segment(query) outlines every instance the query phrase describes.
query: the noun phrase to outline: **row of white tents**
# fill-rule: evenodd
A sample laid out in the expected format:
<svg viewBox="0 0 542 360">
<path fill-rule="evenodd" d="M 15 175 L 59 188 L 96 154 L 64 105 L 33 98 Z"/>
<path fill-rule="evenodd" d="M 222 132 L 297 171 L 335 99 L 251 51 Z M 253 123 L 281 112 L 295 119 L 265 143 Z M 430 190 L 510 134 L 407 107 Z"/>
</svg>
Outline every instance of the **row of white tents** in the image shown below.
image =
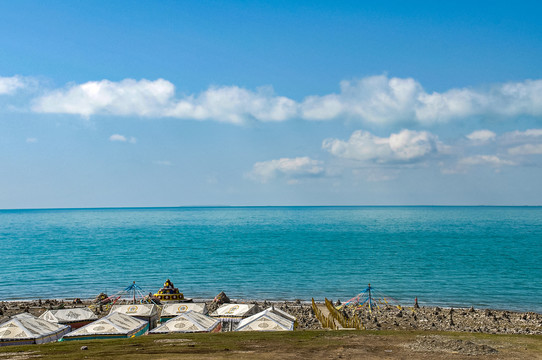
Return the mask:
<svg viewBox="0 0 542 360">
<path fill-rule="evenodd" d="M 0 345 L 37 344 L 59 340 L 61 341 L 87 339 L 112 338 L 127 338 L 141 335 L 147 332 L 151 334 L 198 332 L 241 331 L 293 331 L 296 326 L 296 318 L 280 310 L 273 307 L 260 311 L 256 304 L 225 304 L 209 315 L 205 303 L 178 303 L 163 305 L 160 318 L 158 308 L 155 304 L 114 305 L 108 315 L 99 319 L 89 308 L 81 308 L 54 310 L 47 311 L 38 318 L 28 314 L 21 314 L 13 317 L 0 325 Z"/>
</svg>

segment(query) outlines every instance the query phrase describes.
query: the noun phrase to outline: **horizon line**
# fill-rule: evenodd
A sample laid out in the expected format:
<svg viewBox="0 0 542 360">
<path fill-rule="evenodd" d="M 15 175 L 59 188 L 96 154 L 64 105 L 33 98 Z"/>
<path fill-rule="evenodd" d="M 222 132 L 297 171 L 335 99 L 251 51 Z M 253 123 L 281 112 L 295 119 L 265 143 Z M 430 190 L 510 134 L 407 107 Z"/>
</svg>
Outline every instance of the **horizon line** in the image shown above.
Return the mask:
<svg viewBox="0 0 542 360">
<path fill-rule="evenodd" d="M 352 208 L 361 207 L 542 207 L 542 205 L 485 205 L 481 204 L 477 205 L 434 205 L 426 204 L 410 205 L 405 205 L 190 205 L 168 206 L 119 206 L 85 207 L 44 207 L 12 208 L 0 208 L 0 211 L 35 210 L 101 210 L 146 209 L 170 209 L 193 208 L 341 208 L 348 207 Z"/>
</svg>

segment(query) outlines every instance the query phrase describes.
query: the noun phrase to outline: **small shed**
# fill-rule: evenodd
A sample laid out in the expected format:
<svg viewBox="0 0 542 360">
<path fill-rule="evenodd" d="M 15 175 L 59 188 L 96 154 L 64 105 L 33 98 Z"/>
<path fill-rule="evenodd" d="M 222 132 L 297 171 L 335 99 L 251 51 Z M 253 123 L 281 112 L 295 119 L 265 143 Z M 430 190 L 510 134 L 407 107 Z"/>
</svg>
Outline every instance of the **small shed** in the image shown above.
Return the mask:
<svg viewBox="0 0 542 360">
<path fill-rule="evenodd" d="M 149 329 L 153 329 L 156 325 L 158 320 L 158 307 L 154 304 L 132 304 L 130 305 L 114 305 L 111 307 L 110 314 L 116 312 L 135 317 L 141 320 L 147 321 L 149 324 Z"/>
<path fill-rule="evenodd" d="M 289 314 L 281 310 L 270 307 L 270 308 L 244 319 L 240 321 L 236 331 L 294 331 L 296 324 L 296 318 Z"/>
<path fill-rule="evenodd" d="M 70 327 L 66 325 L 52 323 L 42 319 L 40 319 L 29 314 L 25 314 L 21 316 L 15 316 L 0 325 L 0 346 L 11 345 L 40 344 L 55 341 L 59 339 L 70 331 Z"/>
<path fill-rule="evenodd" d="M 100 319 L 82 327 L 65 335 L 62 339 L 62 341 L 76 340 L 95 339 L 120 338 L 128 338 L 144 334 L 148 329 L 148 322 L 119 312 L 114 312 Z"/>
<path fill-rule="evenodd" d="M 162 324 L 155 329 L 149 332 L 151 334 L 178 333 L 208 332 L 219 332 L 221 329 L 221 322 L 218 320 L 192 310 L 188 310 Z"/>
<path fill-rule="evenodd" d="M 162 309 L 160 317 L 160 323 L 167 321 L 179 315 L 188 311 L 192 311 L 206 315 L 209 312 L 205 303 L 175 303 L 173 304 L 165 304 Z"/>
<path fill-rule="evenodd" d="M 97 315 L 93 311 L 88 308 L 74 308 L 72 309 L 68 309 L 48 310 L 39 316 L 39 318 L 50 322 L 66 325 L 70 326 L 72 330 L 74 330 L 90 323 L 98 319 Z"/>
</svg>

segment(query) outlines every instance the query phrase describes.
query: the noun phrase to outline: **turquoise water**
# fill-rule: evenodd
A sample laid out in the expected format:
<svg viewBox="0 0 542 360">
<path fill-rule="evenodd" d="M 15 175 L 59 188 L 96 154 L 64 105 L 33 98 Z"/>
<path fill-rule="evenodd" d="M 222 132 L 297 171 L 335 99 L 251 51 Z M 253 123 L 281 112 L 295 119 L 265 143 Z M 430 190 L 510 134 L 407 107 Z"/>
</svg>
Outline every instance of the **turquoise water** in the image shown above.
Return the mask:
<svg viewBox="0 0 542 360">
<path fill-rule="evenodd" d="M 168 208 L 45 210 L 0 210 L 0 300 L 60 297 L 92 297 L 102 291 L 114 293 L 135 282 L 147 291 L 156 291 L 168 277 L 189 297 L 212 298 L 223 289 L 231 298 L 292 299 L 328 298 L 346 300 L 361 292 L 368 283 L 404 304 L 412 304 L 415 296 L 426 305 L 492 307 L 542 312 L 542 207 L 235 207 L 231 208 Z"/>
</svg>

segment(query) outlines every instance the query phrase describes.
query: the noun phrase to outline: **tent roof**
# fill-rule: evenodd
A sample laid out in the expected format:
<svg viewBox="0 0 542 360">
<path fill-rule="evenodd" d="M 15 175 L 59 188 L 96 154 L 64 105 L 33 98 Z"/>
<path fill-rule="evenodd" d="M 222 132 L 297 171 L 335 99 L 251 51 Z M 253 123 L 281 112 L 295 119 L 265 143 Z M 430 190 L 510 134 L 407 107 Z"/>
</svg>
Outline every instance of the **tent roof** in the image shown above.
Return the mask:
<svg viewBox="0 0 542 360">
<path fill-rule="evenodd" d="M 154 334 L 178 332 L 211 332 L 220 322 L 220 321 L 195 311 L 189 310 L 166 322 L 150 332 Z"/>
<path fill-rule="evenodd" d="M 292 315 L 287 314 L 289 318 L 283 317 L 284 312 L 271 308 L 265 310 L 240 321 L 236 331 L 290 331 L 294 330 L 294 324 L 295 320 L 292 320 Z"/>
<path fill-rule="evenodd" d="M 65 323 L 83 321 L 91 321 L 99 319 L 90 309 L 86 308 L 72 308 L 74 309 L 69 309 L 49 310 L 43 313 L 39 318 L 52 322 L 57 323 Z"/>
<path fill-rule="evenodd" d="M 282 317 L 292 321 L 294 322 L 298 319 L 294 316 L 278 308 L 272 307 L 270 307 L 265 310 L 269 310 L 274 313 Z"/>
<path fill-rule="evenodd" d="M 69 331 L 69 326 L 52 323 L 32 316 L 22 315 L 24 316 L 16 316 L 5 322 L 0 325 L 0 341 L 35 339 L 46 337 L 60 333 Z"/>
<path fill-rule="evenodd" d="M 111 309 L 110 314 L 117 312 L 132 316 L 149 317 L 157 316 L 158 312 L 157 306 L 154 304 L 132 304 L 130 305 L 113 305 Z"/>
<path fill-rule="evenodd" d="M 125 314 L 117 312 L 114 312 L 102 318 L 65 335 L 65 337 L 91 336 L 104 335 L 121 335 L 128 334 L 131 332 L 140 330 L 147 326 L 147 322 Z"/>
<path fill-rule="evenodd" d="M 244 317 L 249 316 L 253 314 L 258 311 L 258 307 L 254 304 L 224 304 L 219 307 L 216 311 L 211 314 L 211 316 L 216 317 Z"/>
<path fill-rule="evenodd" d="M 172 304 L 167 304 L 163 306 L 161 314 L 162 317 L 167 316 L 176 316 L 187 311 L 191 310 L 199 313 L 206 314 L 208 310 L 205 303 L 174 303 Z"/>
</svg>

